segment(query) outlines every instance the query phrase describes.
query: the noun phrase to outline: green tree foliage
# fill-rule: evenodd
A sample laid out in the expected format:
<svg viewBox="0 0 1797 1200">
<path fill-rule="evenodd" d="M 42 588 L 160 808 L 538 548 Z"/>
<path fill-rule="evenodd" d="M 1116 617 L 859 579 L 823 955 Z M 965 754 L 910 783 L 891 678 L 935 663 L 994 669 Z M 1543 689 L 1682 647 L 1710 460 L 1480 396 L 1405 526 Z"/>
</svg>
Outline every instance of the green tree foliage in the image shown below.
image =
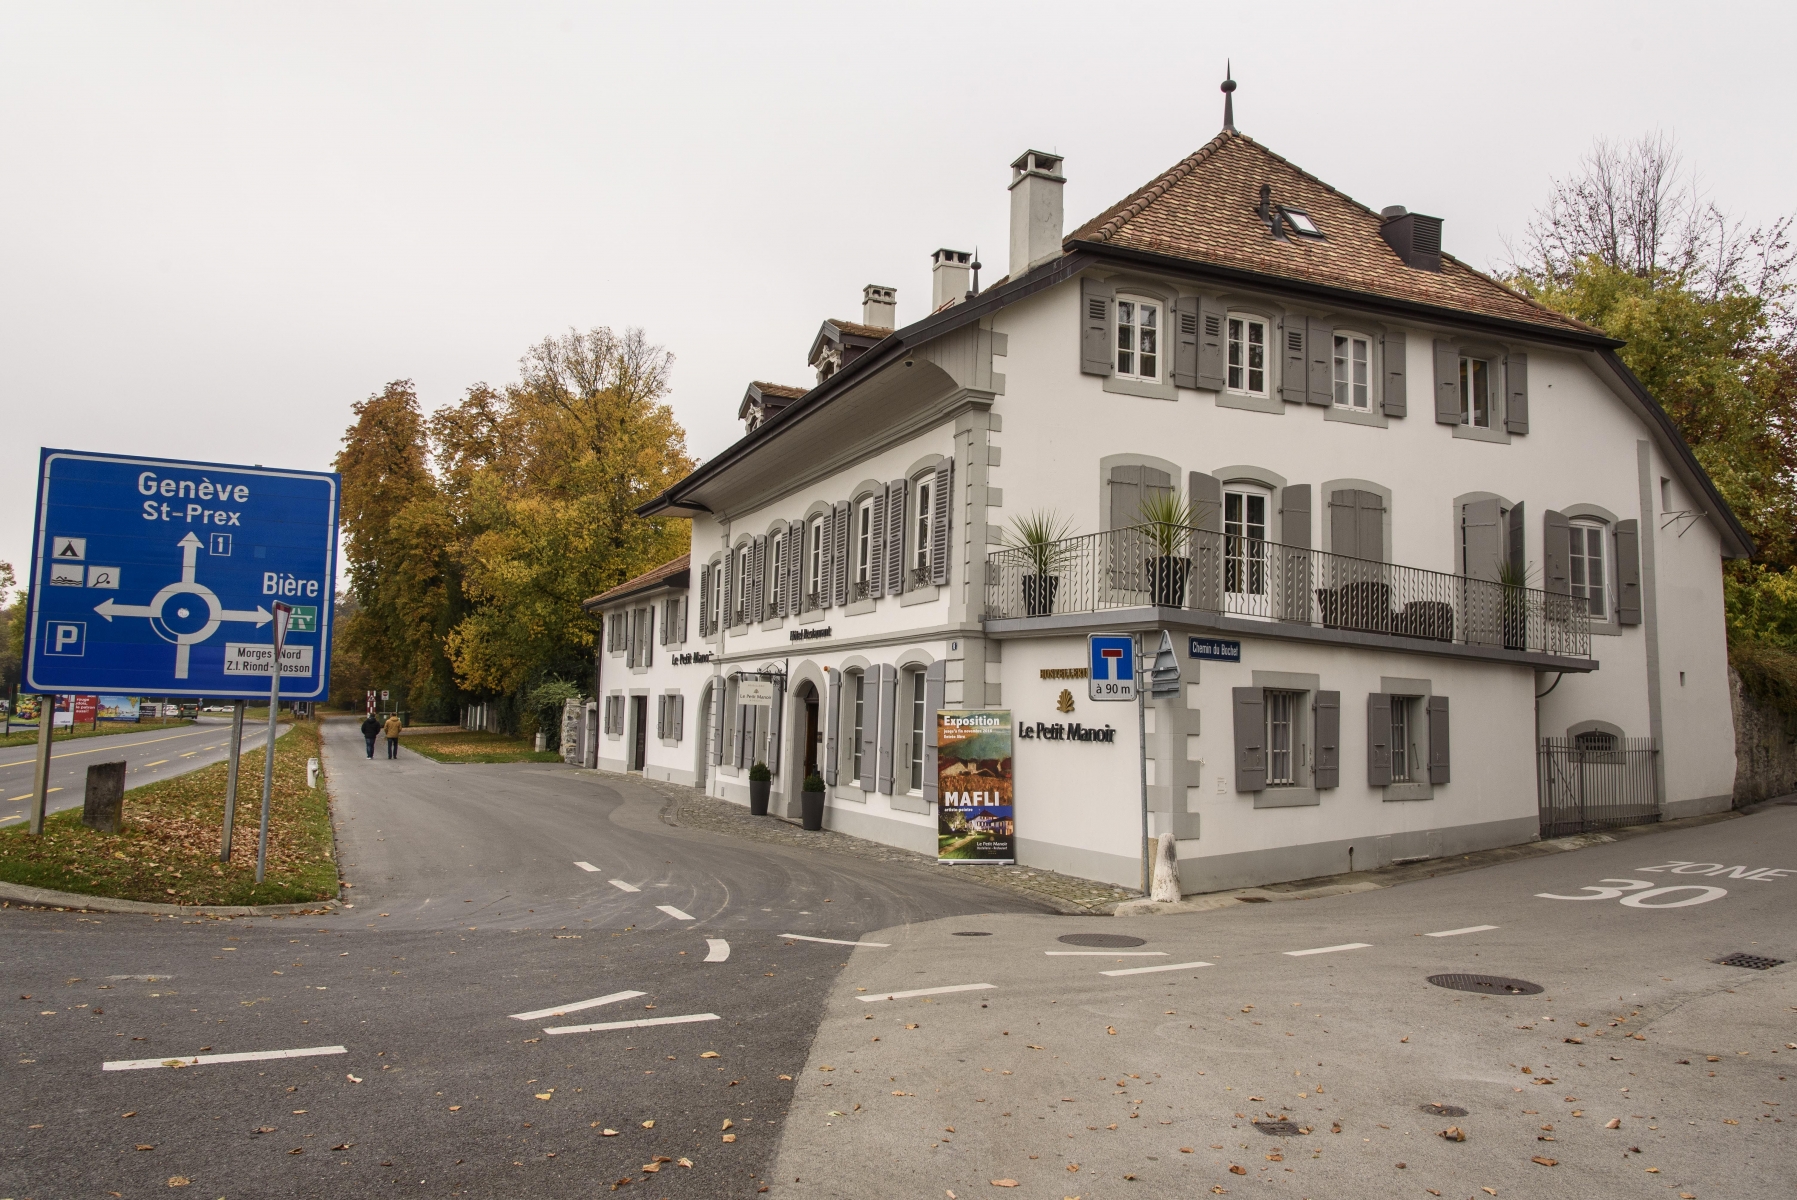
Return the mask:
<svg viewBox="0 0 1797 1200">
<path fill-rule="evenodd" d="M 23 588 L 13 594 L 16 578 L 11 563 L 0 561 L 0 696 L 10 698 L 21 677 L 27 593 Z M 13 593 L 9 604 L 9 593 Z"/>
</svg>

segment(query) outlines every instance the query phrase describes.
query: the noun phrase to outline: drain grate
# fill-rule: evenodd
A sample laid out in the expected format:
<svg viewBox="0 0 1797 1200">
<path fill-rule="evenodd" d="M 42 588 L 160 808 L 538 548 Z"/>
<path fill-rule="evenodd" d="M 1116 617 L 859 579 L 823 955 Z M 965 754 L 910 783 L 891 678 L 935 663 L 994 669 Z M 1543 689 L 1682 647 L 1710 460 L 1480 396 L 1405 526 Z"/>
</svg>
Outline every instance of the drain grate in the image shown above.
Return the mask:
<svg viewBox="0 0 1797 1200">
<path fill-rule="evenodd" d="M 1288 1120 L 1260 1120 L 1253 1122 L 1254 1127 L 1264 1134 L 1271 1136 L 1293 1136 L 1299 1134 L 1300 1130 L 1297 1124 Z"/>
<path fill-rule="evenodd" d="M 1760 970 L 1765 970 L 1778 965 L 1783 965 L 1787 961 L 1743 952 L 1738 952 L 1713 961 L 1718 964 Z"/>
<path fill-rule="evenodd" d="M 990 932 L 984 931 L 956 931 L 951 936 L 966 937 L 980 937 L 991 936 Z"/>
<path fill-rule="evenodd" d="M 1437 1103 L 1430 1103 L 1419 1106 L 1420 1110 L 1431 1115 L 1442 1117 L 1464 1117 L 1468 1115 L 1468 1109 L 1455 1105 L 1448 1105 Z"/>
<path fill-rule="evenodd" d="M 1525 980 L 1476 974 L 1441 974 L 1427 977 L 1427 982 L 1439 987 L 1491 995 L 1533 995 L 1544 992 L 1543 986 Z"/>
<path fill-rule="evenodd" d="M 1096 933 L 1074 933 L 1060 936 L 1057 940 L 1063 944 L 1099 948 L 1123 948 L 1140 946 L 1146 944 L 1146 939 L 1129 935 Z"/>
</svg>

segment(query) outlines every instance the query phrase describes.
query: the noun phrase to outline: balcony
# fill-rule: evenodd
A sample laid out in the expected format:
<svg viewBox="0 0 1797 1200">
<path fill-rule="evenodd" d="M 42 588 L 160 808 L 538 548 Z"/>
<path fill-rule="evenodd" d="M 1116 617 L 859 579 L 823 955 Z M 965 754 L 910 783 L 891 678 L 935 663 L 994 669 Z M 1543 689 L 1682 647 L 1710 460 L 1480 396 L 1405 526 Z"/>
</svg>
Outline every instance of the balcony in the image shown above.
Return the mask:
<svg viewBox="0 0 1797 1200">
<path fill-rule="evenodd" d="M 1263 623 L 1270 636 L 1308 636 L 1310 640 L 1362 644 L 1390 639 L 1390 646 L 1449 653 L 1458 646 L 1474 657 L 1527 661 L 1548 658 L 1556 668 L 1588 669 L 1591 648 L 1590 618 L 1582 600 L 1548 591 L 1170 525 L 1143 525 L 1024 548 L 1008 548 L 989 554 L 986 622 L 1023 622 L 1014 631 L 1026 631 L 1034 621 L 1068 627 L 1087 624 L 1071 618 L 1128 609 L 1188 610 L 1195 623 L 1253 635 Z"/>
</svg>

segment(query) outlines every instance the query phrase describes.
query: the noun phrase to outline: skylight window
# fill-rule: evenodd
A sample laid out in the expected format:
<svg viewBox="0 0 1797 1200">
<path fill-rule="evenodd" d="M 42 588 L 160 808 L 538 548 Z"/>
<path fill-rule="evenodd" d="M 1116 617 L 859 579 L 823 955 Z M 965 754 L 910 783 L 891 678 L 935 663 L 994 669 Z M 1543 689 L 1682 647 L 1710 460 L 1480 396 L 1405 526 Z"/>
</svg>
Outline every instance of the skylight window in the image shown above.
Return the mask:
<svg viewBox="0 0 1797 1200">
<path fill-rule="evenodd" d="M 1282 207 L 1280 211 L 1294 232 L 1302 236 L 1323 239 L 1324 234 L 1308 214 L 1302 210 Z"/>
</svg>

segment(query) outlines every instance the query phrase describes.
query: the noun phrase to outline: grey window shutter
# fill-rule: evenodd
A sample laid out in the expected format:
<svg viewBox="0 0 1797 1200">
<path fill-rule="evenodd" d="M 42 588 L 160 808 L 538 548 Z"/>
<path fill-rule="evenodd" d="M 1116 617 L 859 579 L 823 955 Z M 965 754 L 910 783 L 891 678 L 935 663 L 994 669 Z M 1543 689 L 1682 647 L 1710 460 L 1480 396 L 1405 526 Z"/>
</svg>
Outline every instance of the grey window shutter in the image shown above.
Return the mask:
<svg viewBox="0 0 1797 1200">
<path fill-rule="evenodd" d="M 668 697 L 664 694 L 657 697 L 656 720 L 656 738 L 667 738 L 667 707 Z"/>
<path fill-rule="evenodd" d="M 938 465 L 933 483 L 932 500 L 930 563 L 932 583 L 938 585 L 949 584 L 951 563 L 950 544 L 951 531 L 953 458 L 946 458 Z"/>
<path fill-rule="evenodd" d="M 1570 596 L 1570 523 L 1564 514 L 1548 509 L 1544 514 L 1543 535 L 1543 589 L 1552 595 Z"/>
<path fill-rule="evenodd" d="M 1250 687 L 1232 688 L 1234 732 L 1236 792 L 1257 792 L 1266 789 L 1266 772 L 1264 694 L 1262 689 Z"/>
<path fill-rule="evenodd" d="M 782 680 L 775 678 L 773 705 L 768 710 L 766 764 L 770 772 L 777 773 L 780 767 L 784 709 L 784 689 Z"/>
<path fill-rule="evenodd" d="M 886 594 L 897 596 L 904 591 L 905 534 L 908 499 L 908 480 L 900 479 L 888 483 L 886 502 L 886 527 L 884 564 Z"/>
<path fill-rule="evenodd" d="M 788 592 L 786 600 L 786 611 L 788 615 L 797 616 L 803 612 L 803 592 L 806 557 L 805 534 L 805 521 L 794 521 L 788 525 L 786 541 L 786 556 L 790 564 L 788 575 Z"/>
<path fill-rule="evenodd" d="M 852 504 L 844 500 L 834 505 L 832 515 L 833 567 L 831 586 L 834 594 L 834 604 L 839 607 L 847 604 L 851 553 L 850 532 Z"/>
<path fill-rule="evenodd" d="M 882 794 L 889 795 L 893 794 L 897 695 L 897 669 L 889 664 L 881 664 L 878 669 L 878 719 L 876 733 L 877 757 L 877 787 Z"/>
<path fill-rule="evenodd" d="M 1529 431 L 1528 384 L 1528 355 L 1520 352 L 1509 354 L 1506 365 L 1506 379 L 1507 401 L 1505 413 L 1505 428 L 1510 434 L 1526 435 Z"/>
<path fill-rule="evenodd" d="M 746 707 L 733 698 L 733 706 L 731 726 L 731 759 L 732 765 L 739 768 L 743 766 L 744 743 L 746 739 Z M 726 694 L 730 694 L 728 688 Z"/>
<path fill-rule="evenodd" d="M 1281 383 L 1281 396 L 1287 403 L 1303 403 L 1307 400 L 1309 371 L 1306 344 L 1307 318 L 1288 315 L 1283 324 L 1283 353 Z"/>
<path fill-rule="evenodd" d="M 1318 788 L 1333 788 L 1340 785 L 1340 691 L 1317 691 L 1316 696 L 1315 730 L 1316 746 L 1314 765 L 1314 786 Z"/>
<path fill-rule="evenodd" d="M 1384 541 L 1384 520 L 1385 508 L 1383 498 L 1372 492 L 1360 490 L 1355 492 L 1357 543 L 1362 558 L 1377 562 L 1385 562 L 1386 552 Z"/>
<path fill-rule="evenodd" d="M 939 660 L 929 666 L 925 673 L 924 753 L 922 794 L 926 802 L 936 802 L 938 798 L 938 711 L 945 706 L 946 674 L 946 663 Z"/>
<path fill-rule="evenodd" d="M 684 644 L 688 640 L 689 628 L 690 595 L 683 595 L 679 601 L 679 641 Z"/>
<path fill-rule="evenodd" d="M 710 749 L 709 754 L 710 761 L 713 766 L 721 765 L 724 741 L 724 706 L 725 688 L 720 676 L 713 680 L 709 693 L 707 718 L 709 726 Z"/>
<path fill-rule="evenodd" d="M 887 492 L 883 489 L 873 494 L 869 539 L 868 588 L 870 597 L 879 598 L 885 595 L 885 573 L 883 566 L 885 559 L 887 514 Z"/>
<path fill-rule="evenodd" d="M 748 608 L 749 619 L 751 623 L 759 623 L 765 619 L 767 611 L 766 598 L 766 563 L 768 538 L 764 535 L 754 538 L 751 567 L 752 583 Z"/>
<path fill-rule="evenodd" d="M 680 694 L 674 697 L 675 724 L 673 737 L 677 740 L 683 739 L 684 733 L 684 695 Z"/>
<path fill-rule="evenodd" d="M 706 564 L 700 570 L 700 598 L 701 602 L 700 625 L 700 637 L 709 636 L 710 630 L 708 623 L 711 610 L 710 598 L 713 585 L 712 567 Z"/>
<path fill-rule="evenodd" d="M 1221 611 L 1223 572 L 1223 542 L 1220 536 L 1223 528 L 1221 482 L 1215 475 L 1194 471 L 1188 474 L 1187 498 L 1193 509 L 1193 524 L 1198 533 L 1194 538 L 1192 583 L 1188 591 L 1188 607 L 1202 611 Z"/>
<path fill-rule="evenodd" d="M 1127 528 L 1141 523 L 1140 510 L 1144 497 L 1142 478 L 1145 468 L 1135 465 L 1122 465 L 1111 468 L 1107 483 L 1110 508 L 1110 528 L 1115 529 Z"/>
<path fill-rule="evenodd" d="M 1111 317 L 1114 289 L 1108 285 L 1082 278 L 1081 301 L 1081 372 L 1089 374 L 1109 377 L 1113 372 Z"/>
<path fill-rule="evenodd" d="M 1407 413 L 1407 334 L 1401 330 L 1394 330 L 1386 333 L 1383 340 L 1384 383 L 1382 405 L 1385 415 L 1389 417 L 1404 417 Z"/>
<path fill-rule="evenodd" d="M 720 565 L 722 571 L 720 619 L 718 624 L 723 628 L 731 628 L 734 624 L 734 602 L 735 578 L 737 573 L 736 550 L 726 554 Z"/>
<path fill-rule="evenodd" d="M 812 582 L 817 598 L 817 608 L 828 609 L 832 605 L 834 573 L 834 532 L 835 524 L 834 507 L 820 516 L 821 533 L 820 542 L 820 577 Z"/>
<path fill-rule="evenodd" d="M 1177 387 L 1198 388 L 1199 336 L 1199 301 L 1194 296 L 1176 299 L 1174 307 L 1175 330 L 1173 381 Z"/>
<path fill-rule="evenodd" d="M 1195 471 L 1188 474 L 1188 498 L 1194 510 L 1193 519 L 1197 530 L 1218 533 L 1222 532 L 1222 494 L 1221 481 L 1213 475 Z"/>
<path fill-rule="evenodd" d="M 1428 697 L 1427 706 L 1429 721 L 1429 783 L 1434 784 L 1447 784 L 1450 780 L 1450 746 L 1449 697 L 1436 695 Z"/>
<path fill-rule="evenodd" d="M 1496 498 L 1471 502 L 1463 506 L 1462 521 L 1462 553 L 1461 572 L 1468 577 L 1496 582 L 1499 576 L 1499 567 L 1504 558 L 1504 541 L 1500 503 Z"/>
<path fill-rule="evenodd" d="M 1460 407 L 1459 352 L 1457 344 L 1451 340 L 1438 338 L 1433 341 L 1434 363 L 1435 416 L 1437 423 L 1456 425 L 1461 424 Z"/>
<path fill-rule="evenodd" d="M 1330 553 L 1352 557 L 1361 557 L 1359 543 L 1359 524 L 1357 520 L 1357 490 L 1345 489 L 1331 492 L 1328 502 L 1331 538 Z"/>
<path fill-rule="evenodd" d="M 862 733 L 860 743 L 861 769 L 858 784 L 863 791 L 871 793 L 876 789 L 876 768 L 878 753 L 878 719 L 880 690 L 878 666 L 865 669 L 861 678 L 862 700 Z"/>
<path fill-rule="evenodd" d="M 1392 696 L 1380 693 L 1370 693 L 1367 699 L 1367 781 L 1369 786 L 1383 787 L 1392 783 L 1391 764 L 1391 739 L 1393 730 L 1391 712 Z"/>
<path fill-rule="evenodd" d="M 1508 563 L 1515 579 L 1523 579 L 1527 572 L 1526 541 L 1526 502 L 1518 502 L 1509 511 L 1507 519 L 1507 539 L 1505 545 Z"/>
<path fill-rule="evenodd" d="M 1618 622 L 1623 625 L 1640 625 L 1642 618 L 1640 583 L 1639 522 L 1635 519 L 1617 521 L 1615 536 L 1615 574 L 1618 602 Z"/>
<path fill-rule="evenodd" d="M 1308 323 L 1308 403 L 1321 406 L 1333 405 L 1333 327 L 1324 322 L 1311 319 Z"/>
<path fill-rule="evenodd" d="M 1196 387 L 1220 392 L 1225 387 L 1225 324 L 1226 314 L 1222 306 L 1210 297 L 1199 297 L 1199 336 Z"/>
<path fill-rule="evenodd" d="M 1280 523 L 1278 536 L 1281 543 L 1287 546 L 1308 549 L 1312 546 L 1311 525 L 1311 486 L 1306 484 L 1285 486 L 1279 493 Z"/>
<path fill-rule="evenodd" d="M 781 617 L 788 615 L 787 602 L 789 591 L 789 577 L 792 555 L 792 544 L 782 531 L 776 535 L 769 535 L 770 556 L 777 559 L 770 583 L 772 591 L 768 599 L 768 606 L 773 615 Z M 774 550 L 777 540 L 778 552 Z"/>
<path fill-rule="evenodd" d="M 654 608 L 652 606 L 643 610 L 643 636 L 642 640 L 641 665 L 647 667 L 653 665 L 655 616 Z"/>
<path fill-rule="evenodd" d="M 843 676 L 840 670 L 828 670 L 826 717 L 824 727 L 825 740 L 822 772 L 826 785 L 835 786 L 838 778 L 838 751 L 840 720 L 841 687 Z"/>
<path fill-rule="evenodd" d="M 659 609 L 659 642 L 663 645 L 667 644 L 669 631 L 670 615 L 669 600 L 665 600 L 655 607 Z"/>
</svg>

